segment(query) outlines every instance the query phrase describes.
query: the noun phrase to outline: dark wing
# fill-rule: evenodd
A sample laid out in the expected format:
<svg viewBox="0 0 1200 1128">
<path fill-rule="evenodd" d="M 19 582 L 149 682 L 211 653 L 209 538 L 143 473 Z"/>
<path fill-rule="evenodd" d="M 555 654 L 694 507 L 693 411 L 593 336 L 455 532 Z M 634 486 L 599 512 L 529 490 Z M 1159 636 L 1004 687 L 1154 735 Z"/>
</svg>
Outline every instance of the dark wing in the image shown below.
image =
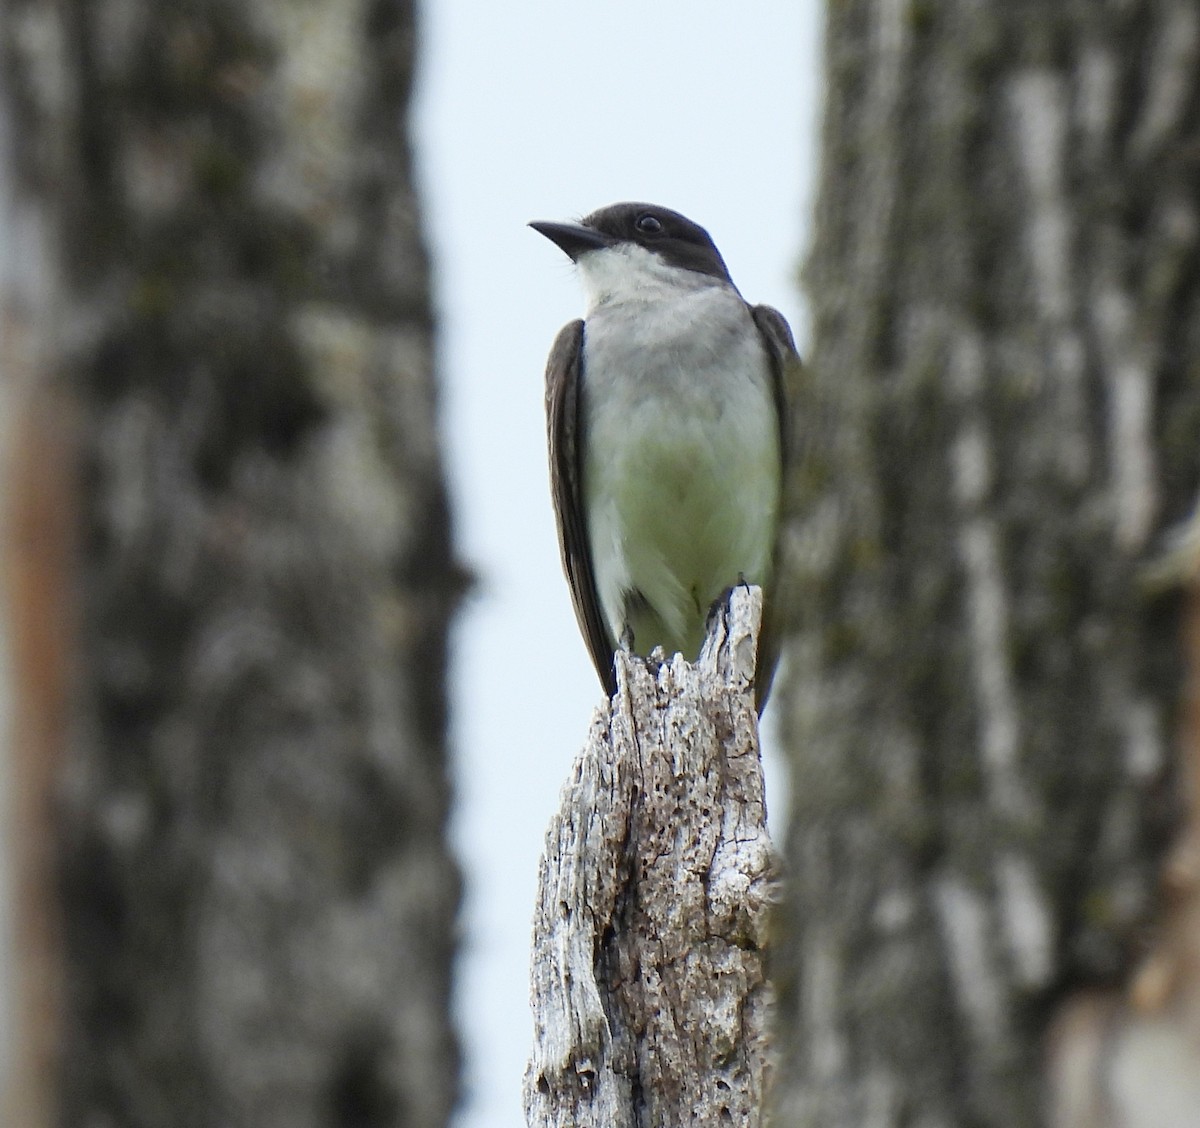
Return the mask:
<svg viewBox="0 0 1200 1128">
<path fill-rule="evenodd" d="M 551 484 L 562 559 L 578 623 L 603 686 L 611 696 L 616 690 L 613 662 L 614 646 L 602 616 L 593 572 L 582 501 L 582 423 L 579 406 L 583 358 L 584 321 L 575 319 L 560 331 L 551 350 L 546 369 L 546 405 Z"/>
<path fill-rule="evenodd" d="M 791 423 L 791 405 L 795 398 L 795 387 L 802 374 L 802 366 L 789 325 L 778 311 L 766 305 L 750 306 L 751 314 L 766 347 L 770 361 L 779 422 L 782 463 L 779 525 L 781 534 L 786 516 L 783 505 L 788 477 L 796 455 Z M 783 625 L 781 612 L 786 601 L 780 598 L 783 564 L 781 547 L 784 538 L 777 534 L 773 561 L 771 591 L 764 593 L 764 614 L 759 646 L 756 682 L 756 705 L 761 714 L 768 698 L 778 661 Z"/>
</svg>

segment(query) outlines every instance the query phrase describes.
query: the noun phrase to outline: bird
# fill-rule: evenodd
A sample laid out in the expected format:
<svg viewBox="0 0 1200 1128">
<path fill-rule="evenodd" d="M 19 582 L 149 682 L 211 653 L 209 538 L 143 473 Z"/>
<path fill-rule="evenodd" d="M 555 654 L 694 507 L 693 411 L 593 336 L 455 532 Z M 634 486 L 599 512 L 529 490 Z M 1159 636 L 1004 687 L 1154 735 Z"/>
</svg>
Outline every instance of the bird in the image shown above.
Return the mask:
<svg viewBox="0 0 1200 1128">
<path fill-rule="evenodd" d="M 791 328 L 776 308 L 749 304 L 741 295 L 707 230 L 673 209 L 626 201 L 594 211 L 578 222 L 533 221 L 528 225 L 555 244 L 575 263 L 585 293 L 585 316 L 565 325 L 554 340 L 545 371 L 545 398 L 551 486 L 562 560 L 579 626 L 602 685 L 610 696 L 616 692 L 614 656 L 618 646 L 644 656 L 657 648 L 696 661 L 714 605 L 737 583 L 756 584 L 764 591 L 764 618 L 755 685 L 758 712 L 764 708 L 779 654 L 775 606 L 783 488 L 789 460 L 789 391 L 801 370 Z"/>
</svg>

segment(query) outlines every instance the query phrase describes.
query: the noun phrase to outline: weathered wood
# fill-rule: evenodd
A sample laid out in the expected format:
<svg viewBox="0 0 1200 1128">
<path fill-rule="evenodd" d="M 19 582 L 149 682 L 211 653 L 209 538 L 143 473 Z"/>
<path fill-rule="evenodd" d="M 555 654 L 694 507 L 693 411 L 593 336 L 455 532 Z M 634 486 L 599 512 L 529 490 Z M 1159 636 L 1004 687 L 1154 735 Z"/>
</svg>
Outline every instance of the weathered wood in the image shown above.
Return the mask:
<svg viewBox="0 0 1200 1128">
<path fill-rule="evenodd" d="M 823 167 L 808 285 L 814 312 L 813 346 L 799 413 L 809 425 L 808 458 L 793 482 L 792 562 L 802 578 L 787 681 L 776 693 L 794 778 L 779 975 L 781 1124 L 818 1128 L 1034 1128 L 1050 1121 L 1046 1039 L 1064 1002 L 1127 981 L 1142 957 L 1158 909 L 1160 865 L 1176 819 L 1173 749 L 1183 674 L 1179 593 L 1146 591 L 1142 566 L 1162 551 L 1164 533 L 1192 511 L 1200 477 L 1200 203 L 1196 191 L 1200 133 L 1200 18 L 1192 1 L 901 4 L 890 0 L 849 0 L 829 6 Z"/>
<path fill-rule="evenodd" d="M 767 835 L 753 678 L 762 601 L 758 588 L 738 588 L 714 622 L 698 664 L 617 655 L 618 693 L 596 716 L 546 837 L 535 920 L 531 981 L 536 1040 L 525 1083 L 525 1112 L 530 1128 L 628 1128 L 759 1123 L 767 1068 L 767 1027 L 772 997 L 764 976 L 764 946 L 774 884 L 772 849 Z"/>
</svg>

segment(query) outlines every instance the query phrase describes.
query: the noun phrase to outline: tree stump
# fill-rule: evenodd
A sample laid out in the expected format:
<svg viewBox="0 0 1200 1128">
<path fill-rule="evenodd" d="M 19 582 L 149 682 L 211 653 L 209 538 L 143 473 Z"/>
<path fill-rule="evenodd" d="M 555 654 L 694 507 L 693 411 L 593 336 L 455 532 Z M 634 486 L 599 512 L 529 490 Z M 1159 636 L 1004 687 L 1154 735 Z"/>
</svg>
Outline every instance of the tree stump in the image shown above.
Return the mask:
<svg viewBox="0 0 1200 1128">
<path fill-rule="evenodd" d="M 768 1061 L 767 1032 L 772 1000 L 764 969 L 764 948 L 774 887 L 773 852 L 768 836 L 753 681 L 762 603 L 759 589 L 738 587 L 714 619 L 698 663 L 617 654 L 618 694 L 597 712 L 547 834 L 540 874 L 531 970 L 535 1042 L 525 1081 L 525 1111 L 531 1128 L 634 1128 L 639 1125 L 760 1124 Z"/>
</svg>

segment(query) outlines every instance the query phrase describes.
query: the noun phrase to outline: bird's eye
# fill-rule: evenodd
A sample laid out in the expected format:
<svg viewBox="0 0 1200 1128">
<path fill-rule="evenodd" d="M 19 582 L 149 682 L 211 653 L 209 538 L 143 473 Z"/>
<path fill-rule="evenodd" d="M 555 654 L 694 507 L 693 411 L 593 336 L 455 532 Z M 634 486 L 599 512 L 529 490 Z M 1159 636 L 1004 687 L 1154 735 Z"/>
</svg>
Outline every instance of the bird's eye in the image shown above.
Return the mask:
<svg viewBox="0 0 1200 1128">
<path fill-rule="evenodd" d="M 637 219 L 635 226 L 638 231 L 645 235 L 657 235 L 662 233 L 663 227 L 661 221 L 651 214 L 644 214 Z"/>
</svg>

